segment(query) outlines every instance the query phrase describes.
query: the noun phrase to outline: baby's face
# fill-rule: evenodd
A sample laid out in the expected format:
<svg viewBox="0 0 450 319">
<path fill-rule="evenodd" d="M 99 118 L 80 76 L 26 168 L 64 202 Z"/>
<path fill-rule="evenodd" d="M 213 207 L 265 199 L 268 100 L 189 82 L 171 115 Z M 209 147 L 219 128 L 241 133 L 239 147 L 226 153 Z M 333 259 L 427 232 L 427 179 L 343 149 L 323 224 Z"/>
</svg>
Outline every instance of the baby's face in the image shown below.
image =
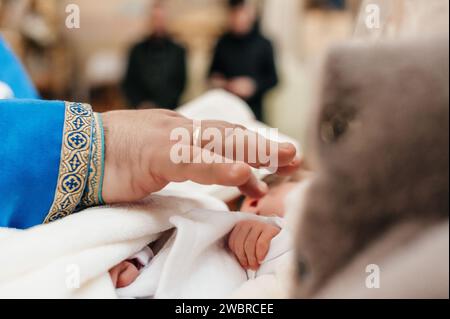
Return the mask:
<svg viewBox="0 0 450 319">
<path fill-rule="evenodd" d="M 271 188 L 267 194 L 263 198 L 259 199 L 254 199 L 247 197 L 245 198 L 241 208 L 241 211 L 255 214 L 268 217 L 278 216 L 279 217 L 284 217 L 285 211 L 284 201 L 289 192 L 298 184 L 292 182 L 288 182 L 276 186 Z"/>
</svg>

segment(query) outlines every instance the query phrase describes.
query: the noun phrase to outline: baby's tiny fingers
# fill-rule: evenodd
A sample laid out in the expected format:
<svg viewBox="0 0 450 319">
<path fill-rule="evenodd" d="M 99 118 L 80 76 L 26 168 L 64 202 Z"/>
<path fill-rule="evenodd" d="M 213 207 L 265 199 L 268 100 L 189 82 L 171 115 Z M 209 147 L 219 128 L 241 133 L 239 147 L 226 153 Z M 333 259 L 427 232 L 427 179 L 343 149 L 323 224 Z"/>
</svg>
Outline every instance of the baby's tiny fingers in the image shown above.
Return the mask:
<svg viewBox="0 0 450 319">
<path fill-rule="evenodd" d="M 244 247 L 249 266 L 252 270 L 256 270 L 259 268 L 259 264 L 256 255 L 256 244 L 258 239 L 261 234 L 261 229 L 257 227 L 253 227 L 247 238 L 246 242 Z"/>
<path fill-rule="evenodd" d="M 266 240 L 260 238 L 257 243 L 256 248 L 256 256 L 259 264 L 261 264 L 264 260 L 267 255 L 269 248 L 270 244 L 271 243 Z"/>
<path fill-rule="evenodd" d="M 248 262 L 244 246 L 247 238 L 252 228 L 248 227 L 241 227 L 236 237 L 235 242 L 235 248 L 234 252 L 240 263 L 243 268 L 248 268 Z"/>
<path fill-rule="evenodd" d="M 266 257 L 269 250 L 271 241 L 280 231 L 280 229 L 276 227 L 271 227 L 269 228 L 264 230 L 260 236 L 256 245 L 256 253 L 257 259 L 260 264 L 263 262 Z"/>
<path fill-rule="evenodd" d="M 240 226 L 238 225 L 236 225 L 230 234 L 228 240 L 228 246 L 230 250 L 234 253 L 235 251 L 236 237 L 239 232 Z"/>
</svg>

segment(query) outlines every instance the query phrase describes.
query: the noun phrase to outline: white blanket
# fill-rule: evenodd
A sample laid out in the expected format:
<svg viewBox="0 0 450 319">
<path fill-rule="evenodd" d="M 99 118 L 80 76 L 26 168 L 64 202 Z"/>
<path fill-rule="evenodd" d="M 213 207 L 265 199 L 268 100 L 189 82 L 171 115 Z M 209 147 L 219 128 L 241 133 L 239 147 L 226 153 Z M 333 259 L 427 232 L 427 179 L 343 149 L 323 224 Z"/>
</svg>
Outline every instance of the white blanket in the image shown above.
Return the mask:
<svg viewBox="0 0 450 319">
<path fill-rule="evenodd" d="M 247 281 L 247 274 L 223 246 L 223 238 L 232 228 L 236 222 L 245 218 L 259 218 L 245 214 L 225 212 L 227 207 L 220 201 L 208 197 L 184 198 L 165 193 L 151 196 L 140 204 L 127 207 L 104 208 L 90 209 L 49 225 L 43 225 L 24 231 L 0 229 L 0 298 L 117 298 L 116 292 L 109 276 L 108 270 L 120 262 L 128 258 L 159 237 L 160 233 L 174 227 L 178 228 L 169 249 L 163 249 L 153 261 L 152 271 L 146 274 L 149 281 L 153 280 L 156 298 L 225 298 L 231 296 L 237 288 Z M 150 289 L 146 280 L 140 280 L 147 285 L 144 289 Z"/>
<path fill-rule="evenodd" d="M 153 258 L 148 266 L 142 270 L 140 275 L 132 285 L 118 290 L 118 295 L 123 298 L 182 298 L 186 299 L 199 298 L 223 298 L 228 297 L 243 285 L 247 280 L 256 278 L 266 275 L 275 275 L 276 269 L 281 260 L 291 252 L 291 237 L 288 231 L 284 230 L 276 237 L 272 241 L 269 253 L 257 272 L 245 271 L 238 263 L 226 246 L 226 237 L 235 225 L 237 221 L 245 219 L 262 219 L 277 226 L 282 223 L 280 218 L 263 218 L 248 214 L 206 210 L 193 210 L 182 216 L 174 216 L 170 218 L 170 222 L 176 229 L 175 233 L 160 252 Z"/>
<path fill-rule="evenodd" d="M 51 224 L 38 226 L 24 231 L 5 229 L 0 229 L 0 298 L 4 297 L 83 298 L 101 298 L 116 297 L 115 290 L 109 277 L 108 270 L 117 264 L 140 250 L 146 245 L 158 238 L 158 234 L 172 227 L 169 221 L 170 217 L 176 212 L 183 214 L 194 208 L 224 209 L 224 204 L 213 199 L 203 198 L 187 199 L 166 194 L 151 196 L 141 204 L 124 207 L 90 209 Z"/>
</svg>

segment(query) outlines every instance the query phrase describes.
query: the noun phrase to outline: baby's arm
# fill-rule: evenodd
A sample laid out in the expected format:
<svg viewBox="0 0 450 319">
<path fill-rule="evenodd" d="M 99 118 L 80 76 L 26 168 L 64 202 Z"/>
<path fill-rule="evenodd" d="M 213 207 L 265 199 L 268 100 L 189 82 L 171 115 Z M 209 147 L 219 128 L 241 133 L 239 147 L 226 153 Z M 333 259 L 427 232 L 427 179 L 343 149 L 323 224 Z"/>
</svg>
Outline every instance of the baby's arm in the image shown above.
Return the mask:
<svg viewBox="0 0 450 319">
<path fill-rule="evenodd" d="M 242 267 L 246 269 L 257 270 L 266 257 L 270 247 L 271 240 L 280 233 L 281 229 L 279 227 L 259 221 L 249 220 L 238 222 L 229 236 L 228 245 L 230 250 L 234 253 Z"/>
<path fill-rule="evenodd" d="M 139 274 L 139 270 L 137 266 L 130 261 L 124 261 L 112 268 L 109 272 L 115 288 L 120 288 L 127 287 L 135 281 Z"/>
<path fill-rule="evenodd" d="M 132 257 L 124 261 L 112 268 L 109 272 L 114 285 L 117 288 L 122 288 L 126 287 L 130 285 L 136 280 L 139 275 L 141 269 L 149 264 L 154 255 L 153 251 L 147 246 L 140 251 Z"/>
</svg>

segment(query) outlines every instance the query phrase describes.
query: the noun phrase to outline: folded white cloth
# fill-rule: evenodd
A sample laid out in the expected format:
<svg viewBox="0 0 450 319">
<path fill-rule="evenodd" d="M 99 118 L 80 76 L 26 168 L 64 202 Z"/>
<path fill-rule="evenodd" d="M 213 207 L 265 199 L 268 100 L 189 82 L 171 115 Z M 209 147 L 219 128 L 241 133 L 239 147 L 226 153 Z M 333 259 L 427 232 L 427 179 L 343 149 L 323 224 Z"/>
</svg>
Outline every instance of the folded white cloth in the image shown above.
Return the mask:
<svg viewBox="0 0 450 319">
<path fill-rule="evenodd" d="M 149 243 L 157 239 L 160 233 L 171 228 L 170 217 L 176 214 L 181 216 L 194 208 L 216 209 L 222 210 L 227 208 L 222 202 L 209 197 L 201 197 L 187 198 L 180 194 L 166 192 L 151 196 L 141 203 L 129 206 L 89 209 L 48 225 L 42 225 L 23 231 L 0 228 L 0 298 L 116 298 L 117 296 L 108 272 L 111 268 L 139 251 Z"/>
<path fill-rule="evenodd" d="M 263 220 L 278 226 L 282 224 L 279 218 L 266 218 L 243 213 L 231 213 L 227 211 L 199 210 L 194 210 L 181 216 L 174 216 L 170 218 L 170 223 L 176 228 L 176 232 L 163 248 L 142 271 L 136 281 L 129 286 L 118 290 L 118 295 L 123 298 L 227 298 L 237 289 L 249 279 L 249 275 L 239 264 L 236 259 L 226 247 L 226 237 L 237 222 L 246 219 Z M 282 231 L 273 241 L 268 255 L 255 276 L 274 274 L 278 259 L 291 250 L 291 239 L 287 231 Z"/>
<path fill-rule="evenodd" d="M 246 219 L 264 220 L 279 225 L 279 220 L 241 213 L 230 213 L 222 202 L 210 197 L 185 198 L 173 193 L 162 192 L 151 196 L 140 204 L 124 207 L 90 209 L 57 222 L 23 231 L 7 229 L 0 229 L 0 298 L 116 298 L 117 294 L 109 275 L 109 269 L 139 252 L 150 243 L 158 239 L 161 233 L 175 227 L 176 231 L 160 252 L 153 258 L 134 284 L 119 291 L 120 297 L 191 298 L 226 298 L 248 280 L 247 272 L 238 264 L 235 258 L 225 247 L 225 237 L 237 222 Z M 274 250 L 267 258 L 268 263 L 286 250 L 284 242 L 278 251 Z"/>
</svg>

